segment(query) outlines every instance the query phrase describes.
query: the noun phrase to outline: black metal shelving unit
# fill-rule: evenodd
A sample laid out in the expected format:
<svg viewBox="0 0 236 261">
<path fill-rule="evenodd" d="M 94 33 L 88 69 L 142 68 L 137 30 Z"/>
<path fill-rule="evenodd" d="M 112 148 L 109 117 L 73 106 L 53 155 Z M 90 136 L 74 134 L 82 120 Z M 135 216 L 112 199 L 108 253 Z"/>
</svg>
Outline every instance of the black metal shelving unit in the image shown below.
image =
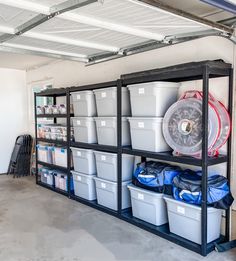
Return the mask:
<svg viewBox="0 0 236 261">
<path fill-rule="evenodd" d="M 69 108 L 70 102 L 70 93 L 78 91 L 99 89 L 117 86 L 117 146 L 106 146 L 95 144 L 90 144 L 74 142 L 70 142 L 70 124 L 71 116 L 68 110 L 67 115 L 68 140 L 67 144 L 68 152 L 70 147 L 84 148 L 107 152 L 116 153 L 117 157 L 118 189 L 118 211 L 114 211 L 97 204 L 97 201 L 88 201 L 69 193 L 69 197 L 79 202 L 114 216 L 166 239 L 179 245 L 205 256 L 210 252 L 214 250 L 214 243 L 228 241 L 229 239 L 230 214 L 229 210 L 225 212 L 225 235 L 214 242 L 207 243 L 207 183 L 208 167 L 214 165 L 225 163 L 227 164 L 227 177 L 230 184 L 231 152 L 231 138 L 230 136 L 227 145 L 227 155 L 220 155 L 216 157 L 208 157 L 208 111 L 209 79 L 219 77 L 229 77 L 228 94 L 228 110 L 232 119 L 233 83 L 233 70 L 231 65 L 219 60 L 217 61 L 208 61 L 187 63 L 169 67 L 146 71 L 123 75 L 119 80 L 111 82 L 68 88 L 66 92 L 67 100 L 67 108 Z M 202 118 L 203 126 L 202 135 L 203 139 L 202 146 L 202 158 L 198 159 L 186 156 L 180 157 L 173 156 L 171 152 L 161 153 L 156 153 L 139 150 L 133 150 L 132 147 L 122 147 L 122 117 L 121 112 L 122 104 L 122 87 L 131 84 L 142 83 L 156 81 L 165 81 L 182 82 L 191 80 L 202 80 L 203 101 L 202 108 Z M 197 244 L 171 233 L 168 224 L 161 226 L 155 226 L 144 221 L 137 219 L 132 216 L 132 209 L 122 210 L 122 154 L 128 154 L 142 157 L 142 161 L 146 158 L 153 158 L 162 161 L 198 166 L 202 167 L 202 199 L 201 230 L 202 240 L 201 244 Z M 67 173 L 70 173 L 70 154 L 68 154 L 68 165 Z M 68 184 L 69 186 L 71 176 L 68 174 Z M 51 95 L 54 95 L 51 89 Z"/>
<path fill-rule="evenodd" d="M 209 88 L 209 78 L 225 77 L 229 77 L 228 94 L 228 109 L 231 119 L 232 117 L 233 81 L 233 70 L 231 65 L 219 60 L 217 61 L 211 61 L 195 62 L 179 65 L 158 69 L 134 73 L 121 76 L 120 86 L 125 86 L 132 84 L 142 83 L 156 81 L 166 81 L 181 82 L 193 80 L 202 80 L 203 101 L 202 106 L 202 120 L 203 124 L 202 137 L 202 158 L 198 159 L 190 157 L 176 157 L 169 153 L 153 153 L 145 151 L 136 150 L 132 150 L 132 148 L 122 148 L 122 152 L 125 153 L 145 157 L 154 158 L 160 160 L 171 162 L 176 162 L 196 166 L 200 166 L 202 169 L 202 188 L 201 221 L 201 245 L 195 243 L 170 233 L 168 226 L 155 227 L 143 221 L 138 220 L 132 216 L 131 210 L 121 214 L 122 218 L 128 222 L 167 239 L 171 241 L 205 256 L 214 249 L 214 242 L 207 243 L 207 185 L 208 167 L 222 163 L 227 163 L 227 177 L 230 184 L 231 151 L 231 137 L 229 137 L 227 148 L 227 155 L 221 155 L 212 158 L 208 157 L 208 110 Z M 229 240 L 229 233 L 230 215 L 229 211 L 226 211 L 225 219 L 226 223 L 225 230 L 225 236 L 216 241 L 225 241 Z"/>
<path fill-rule="evenodd" d="M 67 163 L 67 167 L 63 167 L 48 163 L 44 162 L 38 160 L 38 154 L 36 148 L 36 184 L 53 191 L 65 196 L 69 196 L 70 188 L 69 178 L 67 180 L 67 191 L 62 190 L 50 185 L 43 183 L 39 180 L 38 169 L 38 165 L 40 165 L 63 172 L 69 177 L 70 176 L 70 163 L 70 141 L 69 143 L 70 135 L 70 101 L 68 98 L 69 94 L 69 90 L 64 88 L 59 89 L 50 89 L 34 94 L 35 114 L 35 133 L 36 145 L 41 143 L 45 143 L 52 144 L 65 147 L 67 150 L 67 157 L 68 161 Z M 37 129 L 37 120 L 40 118 L 53 118 L 54 123 L 57 123 L 57 118 L 65 119 L 67 128 L 67 141 L 61 141 L 42 138 L 38 138 Z M 56 105 L 57 97 L 66 97 L 66 105 L 67 110 L 66 114 L 41 114 L 37 115 L 37 109 L 36 111 L 37 101 L 37 97 L 53 97 L 53 104 Z"/>
</svg>

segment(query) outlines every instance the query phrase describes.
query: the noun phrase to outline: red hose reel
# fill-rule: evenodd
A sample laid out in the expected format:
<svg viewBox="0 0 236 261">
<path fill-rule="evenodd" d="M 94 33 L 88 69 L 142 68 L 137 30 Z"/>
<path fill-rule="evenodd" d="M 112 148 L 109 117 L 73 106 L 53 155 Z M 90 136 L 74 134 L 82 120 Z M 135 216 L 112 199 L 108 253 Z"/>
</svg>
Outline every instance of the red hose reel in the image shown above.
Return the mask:
<svg viewBox="0 0 236 261">
<path fill-rule="evenodd" d="M 163 133 L 167 143 L 174 151 L 174 155 L 188 155 L 196 157 L 201 157 L 202 145 L 202 101 L 203 93 L 199 91 L 188 91 L 175 103 L 169 108 L 164 117 L 163 124 Z M 208 154 L 212 156 L 217 155 L 219 150 L 226 142 L 230 134 L 231 128 L 231 122 L 229 114 L 224 105 L 218 101 L 209 93 L 208 110 Z"/>
</svg>

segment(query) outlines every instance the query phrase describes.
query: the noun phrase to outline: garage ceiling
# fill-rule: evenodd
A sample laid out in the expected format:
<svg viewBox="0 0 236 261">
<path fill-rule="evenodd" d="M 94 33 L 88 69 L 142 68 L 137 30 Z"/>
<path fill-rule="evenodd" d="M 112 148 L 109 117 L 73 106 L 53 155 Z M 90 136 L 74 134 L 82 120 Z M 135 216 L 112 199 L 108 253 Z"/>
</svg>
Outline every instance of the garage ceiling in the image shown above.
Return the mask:
<svg viewBox="0 0 236 261">
<path fill-rule="evenodd" d="M 195 0 L 189 0 L 186 5 L 183 5 L 183 0 L 169 1 L 171 0 L 164 1 L 146 0 L 142 1 L 134 0 L 66 0 L 41 0 L 40 5 L 38 0 L 0 0 L 0 51 L 13 52 L 38 55 L 53 58 L 66 59 L 79 61 L 91 64 L 125 56 L 135 53 L 157 48 L 174 43 L 179 42 L 209 34 L 221 34 L 230 37 L 234 30 L 227 26 L 204 19 L 208 16 L 213 16 L 210 20 L 214 20 L 214 15 L 226 14 L 218 9 Z M 202 17 L 195 16 L 191 10 L 196 10 Z M 181 3 L 183 7 L 181 12 L 175 8 L 180 7 Z M 166 5 L 175 2 L 175 7 Z"/>
</svg>

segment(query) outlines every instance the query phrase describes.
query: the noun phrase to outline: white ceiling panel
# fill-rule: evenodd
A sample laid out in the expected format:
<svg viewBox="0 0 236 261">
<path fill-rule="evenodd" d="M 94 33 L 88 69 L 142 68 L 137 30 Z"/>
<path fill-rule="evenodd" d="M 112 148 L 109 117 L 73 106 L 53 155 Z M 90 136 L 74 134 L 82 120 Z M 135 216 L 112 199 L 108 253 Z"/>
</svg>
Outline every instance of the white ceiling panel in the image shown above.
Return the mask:
<svg viewBox="0 0 236 261">
<path fill-rule="evenodd" d="M 103 4 L 97 2 L 81 8 L 77 9 L 70 13 L 76 14 L 79 16 L 86 16 L 104 21 L 115 23 L 121 25 L 126 25 L 133 28 L 137 29 L 166 36 L 172 35 L 176 35 L 184 33 L 203 31 L 211 28 L 206 26 L 179 16 L 173 15 L 159 9 L 148 6 L 137 1 L 129 0 L 104 0 Z"/>
<path fill-rule="evenodd" d="M 138 50 L 139 45 L 154 40 L 159 42 L 165 41 L 165 37 L 176 36 L 183 34 L 189 34 L 197 32 L 203 32 L 213 28 L 211 23 L 206 22 L 207 25 L 162 10 L 135 0 L 102 0 L 59 15 L 55 17 L 49 16 L 47 21 L 41 20 L 37 21 L 37 26 L 32 22 L 34 28 L 28 27 L 22 29 L 23 35 L 15 35 L 11 41 L 7 34 L 1 40 L 5 46 L 25 48 L 35 52 L 39 48 L 38 53 L 43 52 L 61 53 L 65 57 L 70 57 L 74 55 L 78 58 L 79 56 L 83 57 L 83 61 L 88 60 L 87 56 L 104 53 L 117 54 L 121 55 L 124 49 L 136 45 Z M 21 26 L 39 14 L 43 14 L 50 15 L 50 7 L 63 3 L 67 0 L 0 0 L 0 33 L 14 34 L 17 27 Z M 225 31 L 225 29 L 215 25 L 216 32 Z M 226 32 L 233 31 L 227 28 Z M 195 2 L 193 6 L 198 6 Z"/>
<path fill-rule="evenodd" d="M 0 26 L 4 26 L 11 27 L 15 28 L 20 25 L 23 24 L 38 15 L 37 14 L 37 13 L 30 11 L 23 10 L 19 8 L 11 7 L 10 7 L 6 5 L 0 4 Z"/>
<path fill-rule="evenodd" d="M 53 42 L 49 41 L 34 39 L 35 38 L 25 37 L 21 36 L 13 39 L 7 42 L 8 43 L 16 45 L 25 46 L 29 46 L 37 48 L 53 50 L 60 52 L 76 53 L 77 54 L 90 55 L 95 54 L 101 52 L 100 50 L 88 48 L 79 47 L 71 45 L 58 43 Z"/>
<path fill-rule="evenodd" d="M 59 36 L 64 37 L 69 39 L 89 41 L 113 46 L 121 48 L 125 46 L 129 46 L 130 45 L 144 42 L 147 39 L 131 35 L 117 32 L 97 27 L 75 22 L 57 18 L 53 19 L 48 21 L 36 27 L 32 32 L 36 32 L 41 33 L 48 35 Z"/>
<path fill-rule="evenodd" d="M 44 5 L 48 7 L 52 7 L 51 6 L 60 4 L 66 1 L 67 0 L 39 0 L 41 1 L 35 0 L 29 0 L 30 2 L 38 4 L 39 3 L 42 5 Z"/>
</svg>

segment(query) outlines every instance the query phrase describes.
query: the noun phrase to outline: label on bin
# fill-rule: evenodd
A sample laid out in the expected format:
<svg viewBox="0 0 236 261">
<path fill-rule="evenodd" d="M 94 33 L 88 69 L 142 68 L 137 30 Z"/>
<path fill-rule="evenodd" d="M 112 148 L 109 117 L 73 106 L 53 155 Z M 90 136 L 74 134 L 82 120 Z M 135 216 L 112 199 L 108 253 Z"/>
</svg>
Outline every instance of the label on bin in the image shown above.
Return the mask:
<svg viewBox="0 0 236 261">
<path fill-rule="evenodd" d="M 138 127 L 140 128 L 144 128 L 144 122 L 138 122 Z"/>
<path fill-rule="evenodd" d="M 106 156 L 102 155 L 101 158 L 102 161 L 105 161 L 106 160 Z"/>
<path fill-rule="evenodd" d="M 47 177 L 47 174 L 44 174 L 44 177 Z"/>
<path fill-rule="evenodd" d="M 106 121 L 101 121 L 101 126 L 106 126 Z"/>
<path fill-rule="evenodd" d="M 81 181 L 81 176 L 77 176 L 77 180 L 80 181 Z"/>
<path fill-rule="evenodd" d="M 177 212 L 181 214 L 185 214 L 185 208 L 180 206 L 177 206 Z"/>
<path fill-rule="evenodd" d="M 144 194 L 138 193 L 138 199 L 140 200 L 144 200 Z"/>
<path fill-rule="evenodd" d="M 101 187 L 105 189 L 106 188 L 106 184 L 105 183 L 101 183 Z"/>
<path fill-rule="evenodd" d="M 139 88 L 138 92 L 140 93 L 138 94 L 144 94 L 145 92 L 144 88 Z"/>
<path fill-rule="evenodd" d="M 101 95 L 102 98 L 106 98 L 107 94 L 106 96 L 106 92 L 102 92 Z"/>
<path fill-rule="evenodd" d="M 81 98 L 80 94 L 77 95 L 77 100 L 80 100 Z"/>
<path fill-rule="evenodd" d="M 77 125 L 80 125 L 81 123 L 81 121 L 79 120 L 77 120 Z"/>
<path fill-rule="evenodd" d="M 81 152 L 79 151 L 77 151 L 77 156 L 81 156 Z"/>
</svg>

